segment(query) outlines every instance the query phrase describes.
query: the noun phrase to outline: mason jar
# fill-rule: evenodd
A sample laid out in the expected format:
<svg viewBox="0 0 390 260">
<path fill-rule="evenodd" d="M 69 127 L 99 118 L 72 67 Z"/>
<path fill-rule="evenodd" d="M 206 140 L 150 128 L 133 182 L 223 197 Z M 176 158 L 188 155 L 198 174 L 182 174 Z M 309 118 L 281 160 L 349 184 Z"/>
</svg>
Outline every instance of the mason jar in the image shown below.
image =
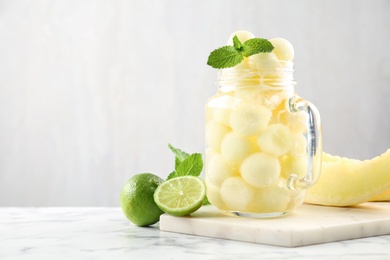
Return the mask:
<svg viewBox="0 0 390 260">
<path fill-rule="evenodd" d="M 304 203 L 306 190 L 317 182 L 320 172 L 322 147 L 320 119 L 318 111 L 314 105 L 295 94 L 295 83 L 293 77 L 293 63 L 287 61 L 282 63 L 279 68 L 272 70 L 255 70 L 234 68 L 219 70 L 218 87 L 217 93 L 209 99 L 206 106 L 205 153 L 205 178 L 207 189 L 207 196 L 211 204 L 218 208 L 225 214 L 255 218 L 275 217 L 287 214 Z"/>
</svg>

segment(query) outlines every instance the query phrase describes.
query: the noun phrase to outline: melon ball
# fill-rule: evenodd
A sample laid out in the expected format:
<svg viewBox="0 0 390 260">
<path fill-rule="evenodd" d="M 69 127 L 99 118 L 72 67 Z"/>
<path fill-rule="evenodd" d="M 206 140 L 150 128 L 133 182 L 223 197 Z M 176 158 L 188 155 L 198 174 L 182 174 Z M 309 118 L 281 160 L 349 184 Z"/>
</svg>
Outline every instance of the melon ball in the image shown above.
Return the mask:
<svg viewBox="0 0 390 260">
<path fill-rule="evenodd" d="M 221 210 L 226 209 L 226 207 L 221 197 L 220 193 L 220 189 L 211 183 L 207 176 L 206 175 L 205 182 L 207 190 L 207 197 L 210 203 Z"/>
<path fill-rule="evenodd" d="M 260 105 L 249 105 L 242 102 L 231 112 L 230 121 L 231 126 L 234 132 L 238 134 L 247 136 L 254 135 L 260 133 L 260 131 L 266 127 L 270 119 L 271 119 L 272 113 L 267 107 Z"/>
<path fill-rule="evenodd" d="M 269 40 L 272 44 L 274 47 L 273 51 L 271 52 L 274 53 L 276 55 L 279 60 L 292 61 L 293 61 L 294 57 L 294 49 L 292 44 L 287 40 L 283 38 L 274 38 Z"/>
<path fill-rule="evenodd" d="M 241 43 L 243 43 L 248 40 L 256 37 L 250 32 L 243 30 L 239 30 L 234 32 L 230 35 L 230 36 L 227 42 L 227 45 L 233 45 L 233 40 L 234 36 L 237 36 Z"/>
<path fill-rule="evenodd" d="M 270 185 L 274 183 L 278 180 L 280 173 L 281 169 L 279 161 L 276 157 L 263 153 L 254 153 L 246 158 L 242 163 L 240 168 L 240 172 L 243 179 L 249 184 L 254 187 L 258 188 L 262 188 Z"/>
<path fill-rule="evenodd" d="M 206 118 L 207 122 L 212 119 L 216 122 L 224 125 L 229 126 L 230 124 L 229 119 L 230 121 L 230 108 L 234 105 L 236 101 L 235 97 L 229 94 L 225 93 L 218 96 L 219 97 L 214 97 L 209 100 L 207 104 L 206 111 Z"/>
<path fill-rule="evenodd" d="M 281 170 L 281 176 L 282 176 L 286 179 L 288 179 L 292 174 L 296 174 L 299 178 L 303 178 L 306 174 L 308 165 L 308 160 L 307 156 L 299 156 L 285 155 L 280 158 Z"/>
<path fill-rule="evenodd" d="M 260 53 L 253 55 L 248 58 L 249 60 L 249 64 L 253 70 L 259 70 L 263 71 L 262 74 L 267 75 L 265 74 L 270 74 L 274 73 L 276 69 L 280 67 L 280 65 L 279 61 L 277 57 L 274 53 L 270 52 L 272 53 Z"/>
<path fill-rule="evenodd" d="M 306 190 L 294 190 L 296 191 L 291 191 L 292 193 L 292 197 L 290 202 L 288 206 L 289 209 L 291 210 L 296 208 L 303 204 L 305 200 L 306 196 Z"/>
<path fill-rule="evenodd" d="M 307 118 L 306 114 L 303 112 L 298 112 L 296 113 L 290 114 L 289 118 L 290 122 L 289 123 L 291 126 L 291 131 L 295 133 L 306 133 L 307 131 L 307 121 L 306 123 Z"/>
<path fill-rule="evenodd" d="M 276 118 L 278 122 L 283 124 L 289 127 L 292 133 L 305 133 L 307 130 L 306 120 L 306 116 L 305 113 L 301 112 L 293 113 L 293 114 L 286 110 L 284 110 L 277 113 L 277 118 Z"/>
<path fill-rule="evenodd" d="M 232 176 L 234 172 L 233 168 L 228 164 L 226 162 L 223 157 L 219 154 L 216 154 L 211 158 L 206 166 L 205 173 L 212 184 L 218 187 L 220 187 L 223 181 L 228 178 Z"/>
<path fill-rule="evenodd" d="M 307 153 L 307 141 L 304 135 L 299 133 L 294 133 L 293 135 L 292 133 L 293 142 L 292 149 L 291 147 L 291 152 L 296 156 L 305 156 Z"/>
<path fill-rule="evenodd" d="M 218 152 L 220 151 L 221 143 L 227 133 L 231 130 L 227 127 L 214 121 L 215 120 L 212 120 L 207 123 L 206 128 L 205 137 L 206 141 L 206 145 L 208 148 Z"/>
<path fill-rule="evenodd" d="M 257 143 L 261 150 L 277 157 L 286 153 L 289 151 L 292 145 L 292 135 L 290 129 L 286 126 L 282 124 L 274 124 L 269 126 L 263 131 L 261 133 L 258 138 Z"/>
<path fill-rule="evenodd" d="M 258 102 L 262 101 L 262 93 L 263 91 L 261 87 L 260 88 L 256 86 L 247 86 L 249 87 L 244 87 L 240 88 L 235 91 L 235 95 L 236 101 L 241 102 Z"/>
<path fill-rule="evenodd" d="M 222 156 L 226 161 L 228 163 L 234 166 L 238 166 L 246 156 L 253 152 L 255 148 L 253 143 L 245 137 L 238 135 L 234 133 L 228 133 L 222 141 L 221 146 L 221 152 Z"/>
<path fill-rule="evenodd" d="M 233 210 L 242 211 L 246 210 L 248 204 L 252 201 L 254 193 L 254 189 L 249 185 L 240 177 L 230 177 L 224 181 L 220 189 L 221 197 L 223 201 L 229 209 Z"/>
<path fill-rule="evenodd" d="M 230 109 L 226 108 L 217 108 L 213 109 L 213 117 L 216 122 L 226 126 L 230 127 Z"/>
<path fill-rule="evenodd" d="M 285 212 L 289 210 L 289 204 L 291 200 L 291 194 L 287 187 L 283 187 L 280 185 L 275 185 L 262 189 L 257 189 L 254 195 L 253 200 L 249 208 L 252 210 L 257 212 L 268 213 Z"/>
</svg>

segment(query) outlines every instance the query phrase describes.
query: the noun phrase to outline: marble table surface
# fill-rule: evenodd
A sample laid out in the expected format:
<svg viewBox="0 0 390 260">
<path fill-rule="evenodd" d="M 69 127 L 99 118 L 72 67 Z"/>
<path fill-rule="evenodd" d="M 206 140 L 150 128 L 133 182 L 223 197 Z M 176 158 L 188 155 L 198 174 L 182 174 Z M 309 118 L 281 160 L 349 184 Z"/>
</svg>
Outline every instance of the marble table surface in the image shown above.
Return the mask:
<svg viewBox="0 0 390 260">
<path fill-rule="evenodd" d="M 121 259 L 261 259 L 386 259 L 390 259 L 390 235 L 351 240 L 293 248 L 289 248 L 196 236 L 160 231 L 158 224 L 144 228 L 135 226 L 126 219 L 119 208 L 97 208 L 93 207 L 73 208 L 69 207 L 39 208 L 26 208 L 0 207 L 0 259 Z"/>
</svg>

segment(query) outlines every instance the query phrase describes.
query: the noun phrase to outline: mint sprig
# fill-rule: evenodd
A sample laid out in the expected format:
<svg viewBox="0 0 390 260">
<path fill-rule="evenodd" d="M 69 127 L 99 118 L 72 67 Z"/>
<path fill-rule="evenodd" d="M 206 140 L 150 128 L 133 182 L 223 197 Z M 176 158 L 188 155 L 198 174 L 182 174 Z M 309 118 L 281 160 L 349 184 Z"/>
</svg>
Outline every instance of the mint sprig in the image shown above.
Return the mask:
<svg viewBox="0 0 390 260">
<path fill-rule="evenodd" d="M 199 177 L 201 173 L 203 168 L 203 164 L 202 155 L 198 153 L 189 154 L 181 150 L 176 148 L 169 144 L 169 147 L 175 155 L 175 171 L 169 174 L 167 180 L 177 177 L 182 176 L 187 176 L 189 175 Z"/>
<path fill-rule="evenodd" d="M 221 47 L 211 52 L 208 58 L 207 64 L 214 68 L 220 69 L 233 67 L 241 63 L 244 57 L 248 57 L 255 54 L 271 52 L 274 48 L 271 42 L 265 39 L 261 38 L 253 38 L 241 43 L 237 36 L 233 36 L 233 46 L 230 45 Z"/>
<path fill-rule="evenodd" d="M 203 164 L 202 155 L 198 153 L 189 154 L 179 149 L 174 147 L 170 144 L 167 145 L 170 149 L 175 155 L 175 171 L 172 172 L 168 175 L 167 180 L 169 180 L 176 177 L 182 176 L 186 176 L 190 175 L 192 176 L 199 177 L 201 173 L 203 168 Z M 206 197 L 203 203 L 203 205 L 209 205 L 210 203 Z"/>
</svg>

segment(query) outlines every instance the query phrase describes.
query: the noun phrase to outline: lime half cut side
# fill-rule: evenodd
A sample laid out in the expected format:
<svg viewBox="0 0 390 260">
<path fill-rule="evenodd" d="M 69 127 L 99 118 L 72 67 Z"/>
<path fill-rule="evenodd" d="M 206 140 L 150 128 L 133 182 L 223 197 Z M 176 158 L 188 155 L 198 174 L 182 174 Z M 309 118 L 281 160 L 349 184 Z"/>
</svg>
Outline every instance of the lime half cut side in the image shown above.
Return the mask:
<svg viewBox="0 0 390 260">
<path fill-rule="evenodd" d="M 166 181 L 159 185 L 154 194 L 154 200 L 158 207 L 168 214 L 176 216 L 183 216 L 188 215 L 196 211 L 201 207 L 206 195 L 206 187 L 204 181 L 198 177 L 192 176 L 180 176 Z"/>
</svg>

